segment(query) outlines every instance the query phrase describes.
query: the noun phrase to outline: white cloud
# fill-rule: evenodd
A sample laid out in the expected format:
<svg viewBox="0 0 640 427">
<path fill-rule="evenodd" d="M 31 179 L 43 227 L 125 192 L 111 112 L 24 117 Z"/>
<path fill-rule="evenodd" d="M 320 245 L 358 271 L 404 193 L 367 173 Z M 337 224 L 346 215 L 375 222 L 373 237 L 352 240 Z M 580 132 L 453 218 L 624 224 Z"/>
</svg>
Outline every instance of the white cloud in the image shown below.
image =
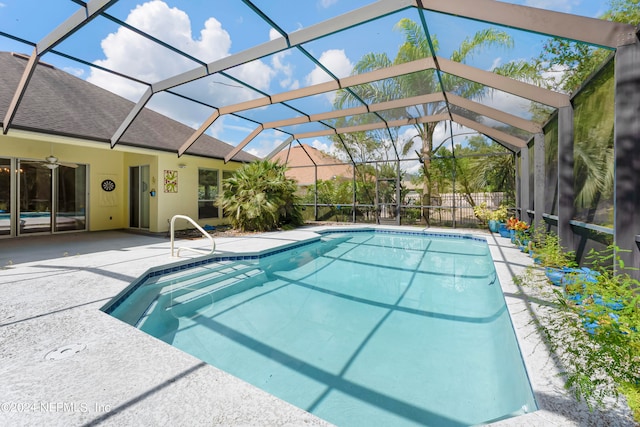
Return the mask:
<svg viewBox="0 0 640 427">
<path fill-rule="evenodd" d="M 190 20 L 186 13 L 176 8 L 169 8 L 163 1 L 155 0 L 137 6 L 127 17 L 126 22 L 150 34 L 162 34 L 162 40 L 205 61 L 211 61 L 227 56 L 231 43 L 228 33 L 223 30 L 219 22 L 213 18 L 208 19 L 197 40 L 192 37 Z M 139 36 L 121 26 L 116 32 L 110 34 L 100 43 L 106 58 L 94 62 L 98 65 L 134 76 L 148 82 L 153 83 L 196 67 L 192 61 L 169 51 Z M 140 86 L 130 87 L 116 82 L 112 75 L 93 69 L 87 81 L 113 91 L 132 100 L 137 100 L 145 88 Z M 133 62 L 130 58 L 137 58 Z"/>
<path fill-rule="evenodd" d="M 263 158 L 272 152 L 277 146 L 284 141 L 280 139 L 276 139 L 264 138 L 259 141 L 257 145 L 246 150 L 249 153 L 260 158 Z"/>
<path fill-rule="evenodd" d="M 191 21 L 186 13 L 159 0 L 153 0 L 140 5 L 130 12 L 126 22 L 150 34 L 155 35 L 167 43 L 205 62 L 211 62 L 230 55 L 231 39 L 229 34 L 218 20 L 212 17 L 207 19 L 197 38 L 192 35 Z M 130 75 L 150 83 L 154 83 L 197 67 L 196 63 L 159 46 L 124 28 L 119 28 L 116 32 L 109 34 L 101 43 L 105 58 L 94 62 L 98 65 Z M 219 105 L 235 103 L 257 96 L 253 91 L 238 89 L 237 84 L 213 84 L 211 79 L 206 78 L 191 82 L 188 86 L 180 89 L 199 97 L 208 94 L 210 102 L 215 102 Z M 136 102 L 147 87 L 92 68 L 88 81 Z M 275 72 L 270 66 L 260 60 L 233 68 L 229 73 L 264 91 L 268 88 Z M 154 107 L 171 117 L 188 125 L 193 125 L 193 121 L 179 120 L 189 116 L 189 107 L 173 108 L 170 103 L 157 102 Z M 214 136 L 221 130 L 214 125 L 211 132 Z"/>
<path fill-rule="evenodd" d="M 520 117 L 528 119 L 531 117 L 531 113 L 529 112 L 530 102 L 529 100 L 504 92 L 495 90 L 493 95 L 482 100 L 481 103 L 488 106 L 511 114 Z"/>
<path fill-rule="evenodd" d="M 290 63 L 286 63 L 285 59 L 291 55 L 291 51 L 286 50 L 275 54 L 272 59 L 271 64 L 276 73 L 282 74 L 278 81 L 281 88 L 288 91 L 298 89 L 300 86 L 299 80 L 293 78 L 294 66 Z M 269 32 L 269 39 L 274 40 L 282 37 L 279 32 L 272 28 Z"/>
<path fill-rule="evenodd" d="M 332 72 L 336 77 L 340 78 L 345 77 L 350 75 L 353 69 L 353 64 L 346 55 L 344 50 L 331 49 L 323 52 L 319 58 L 319 62 Z M 319 67 L 317 65 L 306 77 L 306 83 L 309 85 L 313 85 L 323 83 L 331 80 L 332 78 Z M 335 93 L 327 93 L 326 96 L 329 102 L 333 104 Z"/>
<path fill-rule="evenodd" d="M 491 66 L 490 65 L 489 71 L 492 71 L 500 65 L 502 61 L 502 58 L 500 57 L 498 57 L 494 59 Z"/>
<path fill-rule="evenodd" d="M 269 40 L 274 40 L 278 38 L 282 37 L 280 33 L 276 30 L 273 28 L 271 28 L 269 32 Z"/>
<path fill-rule="evenodd" d="M 320 0 L 320 6 L 325 9 L 328 8 L 334 4 L 336 4 L 338 0 Z"/>
<path fill-rule="evenodd" d="M 334 143 L 329 140 L 325 140 L 329 142 L 330 143 L 324 142 L 318 139 L 314 139 L 311 143 L 310 145 L 314 148 L 331 155 L 336 155 L 338 152 L 335 147 Z"/>
<path fill-rule="evenodd" d="M 420 161 L 416 161 L 414 162 L 403 162 L 402 165 L 402 169 L 407 173 L 413 175 L 417 175 L 423 167 L 422 163 L 418 162 Z"/>
<path fill-rule="evenodd" d="M 275 76 L 275 71 L 265 63 L 259 60 L 256 60 L 227 71 L 228 74 L 240 79 L 240 80 L 245 82 L 260 90 L 266 90 L 269 88 L 271 80 Z M 236 90 L 233 94 L 235 102 L 241 101 L 243 99 L 238 99 L 238 94 Z"/>
<path fill-rule="evenodd" d="M 287 56 L 291 55 L 291 51 L 282 51 L 274 55 L 272 59 L 271 64 L 274 70 L 282 74 L 282 76 L 279 81 L 280 86 L 287 90 L 291 90 L 299 88 L 299 81 L 293 78 L 293 68 L 292 64 L 284 62 Z"/>
<path fill-rule="evenodd" d="M 353 65 L 343 50 L 332 49 L 323 52 L 318 61 L 339 78 L 345 77 L 351 74 L 353 69 Z M 330 81 L 331 77 L 320 68 L 316 66 L 312 72 L 308 74 L 306 78 L 307 84 L 312 85 Z"/>
<path fill-rule="evenodd" d="M 81 68 L 69 67 L 64 67 L 63 70 L 64 71 L 70 74 L 80 78 L 84 75 L 85 71 L 85 70 Z"/>
</svg>

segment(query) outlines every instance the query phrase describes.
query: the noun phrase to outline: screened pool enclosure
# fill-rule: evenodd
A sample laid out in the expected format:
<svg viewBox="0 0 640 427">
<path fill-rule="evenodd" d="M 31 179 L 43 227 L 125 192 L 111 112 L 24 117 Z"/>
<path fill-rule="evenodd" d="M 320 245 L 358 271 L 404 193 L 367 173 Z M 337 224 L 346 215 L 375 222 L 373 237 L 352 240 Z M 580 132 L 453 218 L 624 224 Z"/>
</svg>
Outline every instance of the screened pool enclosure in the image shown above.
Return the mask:
<svg viewBox="0 0 640 427">
<path fill-rule="evenodd" d="M 485 203 L 492 208 L 505 203 L 513 214 L 534 225 L 558 232 L 564 246 L 582 255 L 591 247 L 612 244 L 631 251 L 622 254 L 627 264 L 640 268 L 640 151 L 640 44 L 636 25 L 493 0 L 364 0 L 296 3 L 295 9 L 269 0 L 242 0 L 214 6 L 210 12 L 227 34 L 230 46 L 222 54 L 179 43 L 159 26 L 133 17 L 146 3 L 130 0 L 57 1 L 58 15 L 42 18 L 36 9 L 17 26 L 0 27 L 0 38 L 15 51 L 28 54 L 20 85 L 8 88 L 14 95 L 2 122 L 4 135 L 9 134 L 39 60 L 63 69 L 83 67 L 118 82 L 112 89 L 128 84 L 136 89 L 124 94 L 136 103 L 108 142 L 114 147 L 146 106 L 195 128 L 176 153 L 180 157 L 207 132 L 236 147 L 224 159 L 229 162 L 243 149 L 263 157 L 288 159 L 293 150 L 303 150 L 305 160 L 291 167 L 314 179 L 301 184 L 308 219 L 463 227 L 477 222 L 471 206 Z M 147 54 L 111 63 L 89 51 L 123 32 Z M 564 79 L 587 58 L 595 60 L 582 80 L 570 86 Z M 192 2 L 184 1 L 167 2 L 195 22 L 203 17 L 188 15 Z M 548 56 L 571 53 L 577 57 L 554 68 Z M 311 145 L 332 153 L 321 162 L 310 152 Z M 269 85 L 255 76 L 277 76 L 278 84 Z M 340 174 L 325 173 L 339 165 Z M 160 66 L 153 58 L 164 57 Z M 243 41 L 231 46 L 230 39 Z"/>
</svg>

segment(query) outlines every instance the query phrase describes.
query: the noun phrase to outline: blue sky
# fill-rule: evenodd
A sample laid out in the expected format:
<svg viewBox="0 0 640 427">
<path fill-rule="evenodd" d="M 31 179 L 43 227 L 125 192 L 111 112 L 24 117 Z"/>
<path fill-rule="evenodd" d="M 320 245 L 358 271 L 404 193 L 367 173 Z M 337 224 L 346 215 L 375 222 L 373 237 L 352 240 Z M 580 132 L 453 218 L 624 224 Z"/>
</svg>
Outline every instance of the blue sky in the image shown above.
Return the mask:
<svg viewBox="0 0 640 427">
<path fill-rule="evenodd" d="M 280 35 L 240 1 L 181 0 L 121 0 L 106 11 L 111 15 L 133 25 L 204 62 L 209 62 L 240 52 Z M 199 64 L 158 46 L 100 16 L 55 48 L 59 51 L 151 83 L 194 68 Z M 217 75 L 198 80 L 175 91 L 197 97 L 211 105 L 220 106 L 262 96 L 259 92 L 274 94 L 329 80 L 328 76 L 298 51 L 286 51 L 230 70 L 229 74 L 249 83 L 256 91 L 240 87 L 235 81 Z M 350 74 L 353 66 L 365 53 L 385 52 L 393 59 L 403 36 L 392 28 L 403 17 L 419 20 L 416 10 L 408 10 L 307 44 L 303 47 L 339 78 Z M 33 43 L 38 42 L 78 9 L 78 5 L 70 0 L 0 0 L 0 31 Z M 254 0 L 254 4 L 268 15 L 282 31 L 290 33 L 369 4 L 373 0 Z M 53 54 L 46 54 L 42 60 L 136 102 L 146 87 Z M 489 25 L 458 18 L 426 13 L 429 30 L 440 42 L 440 56 L 448 57 L 464 38 Z M 468 63 L 487 70 L 510 60 L 534 58 L 539 53 L 546 38 L 508 29 L 515 41 L 514 49 L 494 49 L 476 56 Z M 187 102 L 171 94 L 157 94 L 148 106 L 196 129 L 213 112 L 211 108 Z M 519 0 L 514 3 L 592 17 L 600 16 L 607 8 L 608 0 Z M 251 121 L 224 115 L 207 132 L 232 145 L 237 145 L 257 126 Z M 288 136 L 283 133 L 267 129 L 245 149 L 260 156 L 265 155 Z M 307 99 L 292 101 L 291 105 L 309 114 L 332 110 L 331 93 Z M 528 104 L 507 94 L 495 94 L 487 103 L 525 116 Z M 247 116 L 261 122 L 293 116 L 281 106 L 246 112 Z M 31 53 L 32 47 L 0 35 L 0 50 Z M 331 152 L 330 141 L 322 139 L 300 141 Z M 410 138 L 411 128 L 400 133 Z M 445 138 L 444 128 L 435 136 Z"/>
</svg>

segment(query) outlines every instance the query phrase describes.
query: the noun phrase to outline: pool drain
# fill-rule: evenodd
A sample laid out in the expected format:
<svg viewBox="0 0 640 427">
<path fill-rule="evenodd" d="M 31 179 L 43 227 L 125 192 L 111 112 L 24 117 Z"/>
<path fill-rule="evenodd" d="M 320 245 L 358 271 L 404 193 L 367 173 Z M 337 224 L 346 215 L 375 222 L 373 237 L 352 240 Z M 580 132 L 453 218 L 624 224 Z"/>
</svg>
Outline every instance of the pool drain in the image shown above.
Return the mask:
<svg viewBox="0 0 640 427">
<path fill-rule="evenodd" d="M 75 343 L 77 344 L 72 344 L 64 346 L 58 348 L 53 350 L 46 354 L 45 359 L 53 361 L 65 359 L 70 357 L 78 353 L 86 348 L 86 344 L 81 344 Z"/>
</svg>

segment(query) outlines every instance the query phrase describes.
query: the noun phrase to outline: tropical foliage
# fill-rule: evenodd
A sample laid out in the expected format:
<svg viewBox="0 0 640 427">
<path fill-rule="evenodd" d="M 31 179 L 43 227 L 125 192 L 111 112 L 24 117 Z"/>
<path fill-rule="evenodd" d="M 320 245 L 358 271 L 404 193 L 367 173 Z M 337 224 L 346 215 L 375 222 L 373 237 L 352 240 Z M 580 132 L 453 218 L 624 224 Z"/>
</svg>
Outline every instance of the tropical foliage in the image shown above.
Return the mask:
<svg viewBox="0 0 640 427">
<path fill-rule="evenodd" d="M 342 108 L 359 105 L 364 101 L 371 104 L 431 93 L 446 91 L 468 98 L 480 99 L 490 94 L 483 85 L 448 74 L 438 75 L 433 69 L 393 78 L 370 83 L 339 92 L 334 104 L 336 108 Z M 436 37 L 427 38 L 423 27 L 410 19 L 403 19 L 397 23 L 396 28 L 404 34 L 404 41 L 393 60 L 384 53 L 368 53 L 354 66 L 354 75 L 416 60 L 437 54 L 439 45 Z M 433 145 L 433 136 L 438 122 L 414 124 L 416 135 L 406 141 L 397 149 L 404 155 L 413 150 L 415 140 L 420 141 L 420 149 L 416 152 L 421 160 L 423 185 L 422 194 L 422 205 L 430 205 L 432 192 L 434 187 L 431 164 L 437 150 Z M 452 53 L 450 59 L 457 62 L 463 62 L 484 49 L 497 46 L 510 48 L 513 44 L 511 37 L 505 32 L 490 28 L 481 31 L 464 40 L 457 50 Z M 434 115 L 445 112 L 447 108 L 444 103 L 424 103 L 408 109 L 400 108 L 385 113 L 385 120 Z M 535 79 L 535 70 L 525 62 L 506 64 L 494 70 L 496 73 Z M 350 125 L 362 124 L 364 120 L 368 120 L 366 115 L 352 118 Z M 428 208 L 422 213 L 424 221 L 429 222 Z"/>
<path fill-rule="evenodd" d="M 620 253 L 618 248 L 611 247 L 601 252 L 591 251 L 588 258 L 592 269 L 589 274 L 565 275 L 564 287 L 545 287 L 541 289 L 540 302 L 547 308 L 540 311 L 539 326 L 550 348 L 562 364 L 566 388 L 578 398 L 587 402 L 590 406 L 602 405 L 608 397 L 617 398 L 621 392 L 634 396 L 640 394 L 640 296 L 637 292 L 640 283 L 626 274 L 625 265 L 613 254 Z M 519 278 L 519 284 L 537 287 L 536 270 L 529 270 Z"/>
<path fill-rule="evenodd" d="M 615 114 L 614 85 L 614 68 L 611 62 L 575 97 L 575 132 L 574 155 L 574 171 L 576 198 L 575 203 L 579 219 L 606 225 L 613 225 L 613 219 L 614 147 L 614 118 Z"/>
<path fill-rule="evenodd" d="M 475 216 L 479 219 L 484 222 L 493 221 L 497 221 L 501 222 L 506 221 L 508 213 L 507 207 L 503 205 L 496 209 L 490 209 L 484 201 L 481 204 L 474 206 L 473 210 Z"/>
<path fill-rule="evenodd" d="M 372 207 L 381 204 L 395 204 L 397 195 L 397 179 L 398 174 L 394 162 L 389 163 L 380 163 L 376 166 L 369 164 L 363 164 L 357 165 L 356 172 L 357 178 L 355 182 L 355 199 L 358 206 L 356 214 L 363 217 L 365 222 L 376 220 L 379 213 Z M 335 219 L 340 220 L 347 220 L 346 215 L 352 213 L 348 209 L 354 203 L 354 180 L 339 178 L 330 180 L 319 180 L 315 186 L 308 187 L 303 199 L 304 204 L 312 204 L 317 200 L 318 205 L 325 205 L 318 219 L 323 220 Z M 406 204 L 405 197 L 409 191 L 400 184 L 400 197 L 401 203 Z M 402 179 L 403 173 L 400 171 L 400 182 Z"/>
<path fill-rule="evenodd" d="M 553 89 L 570 93 L 578 89 L 591 74 L 598 69 L 611 52 L 609 50 L 567 40 L 555 38 L 548 41 L 544 46 L 543 51 L 537 59 L 538 65 L 543 68 L 550 77 L 547 81 L 548 86 Z M 601 18 L 609 21 L 629 23 L 635 25 L 640 24 L 640 0 L 610 0 L 610 9 L 603 14 Z"/>
<path fill-rule="evenodd" d="M 275 229 L 279 227 L 300 225 L 304 222 L 296 194 L 297 188 L 297 182 L 285 176 L 286 167 L 276 162 L 264 160 L 253 162 L 236 171 L 231 177 L 222 181 L 222 192 L 217 204 L 224 209 L 225 216 L 229 218 L 233 227 L 243 231 L 266 231 Z"/>
<path fill-rule="evenodd" d="M 603 66 L 612 53 L 608 50 L 570 41 L 558 39 L 551 39 L 545 44 L 544 49 L 532 66 L 539 68 L 548 76 L 547 87 L 569 93 L 581 89 L 574 99 L 575 113 L 574 173 L 576 218 L 583 221 L 613 227 L 613 202 L 614 160 L 613 142 L 614 134 L 614 66 L 612 61 Z M 600 17 L 603 19 L 636 25 L 640 24 L 640 0 L 611 0 L 609 4 L 610 8 Z M 550 143 L 546 150 L 547 155 L 554 156 L 557 152 L 557 122 L 555 118 L 550 124 L 545 139 Z M 553 164 L 557 159 L 548 158 L 547 165 Z M 543 112 L 533 109 L 541 117 L 546 116 Z"/>
</svg>

